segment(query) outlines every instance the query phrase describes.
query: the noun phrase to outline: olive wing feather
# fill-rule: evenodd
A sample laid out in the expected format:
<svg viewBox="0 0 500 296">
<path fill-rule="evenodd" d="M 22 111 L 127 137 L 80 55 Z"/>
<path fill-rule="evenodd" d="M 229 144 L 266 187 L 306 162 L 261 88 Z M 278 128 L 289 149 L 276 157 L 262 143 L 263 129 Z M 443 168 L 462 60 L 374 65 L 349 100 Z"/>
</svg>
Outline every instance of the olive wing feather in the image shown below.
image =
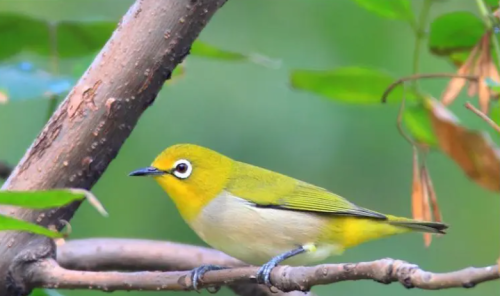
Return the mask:
<svg viewBox="0 0 500 296">
<path fill-rule="evenodd" d="M 284 175 L 261 168 L 240 162 L 235 162 L 231 176 L 226 185 L 226 190 L 233 195 L 245 200 L 257 207 L 271 208 L 336 215 L 354 216 L 361 217 L 387 220 L 385 215 L 360 207 L 350 202 L 344 198 L 325 189 Z"/>
</svg>

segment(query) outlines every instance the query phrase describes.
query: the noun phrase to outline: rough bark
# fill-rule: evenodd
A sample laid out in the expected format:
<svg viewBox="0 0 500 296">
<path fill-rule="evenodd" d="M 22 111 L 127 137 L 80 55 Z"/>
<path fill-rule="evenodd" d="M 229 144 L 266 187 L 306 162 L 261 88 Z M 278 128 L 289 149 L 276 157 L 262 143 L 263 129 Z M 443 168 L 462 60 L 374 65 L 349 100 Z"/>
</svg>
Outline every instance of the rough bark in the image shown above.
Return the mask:
<svg viewBox="0 0 500 296">
<path fill-rule="evenodd" d="M 228 270 L 207 272 L 200 283 L 205 287 L 227 285 L 240 295 L 253 295 L 257 293 L 261 295 L 272 295 L 267 288 L 255 284 L 255 276 L 259 267 L 249 266 L 216 250 L 174 243 L 145 240 L 107 239 L 90 239 L 71 241 L 58 247 L 58 263 L 50 259 L 31 265 L 31 283 L 39 287 L 76 288 L 86 288 L 90 285 L 95 289 L 106 291 L 119 290 L 191 290 L 189 272 L 184 271 L 203 264 L 217 264 L 236 268 Z M 398 282 L 407 288 L 416 288 L 432 290 L 455 288 L 471 288 L 480 283 L 499 279 L 498 265 L 479 268 L 469 267 L 461 270 L 444 273 L 434 273 L 423 270 L 416 265 L 399 260 L 388 258 L 369 262 L 330 264 L 306 267 L 279 266 L 272 271 L 271 278 L 273 285 L 282 291 L 308 291 L 311 287 L 344 281 L 373 280 L 383 284 Z M 238 289 L 249 288 L 253 285 L 256 290 L 249 293 Z M 147 272 L 123 272 L 123 270 L 158 270 Z M 177 270 L 173 272 L 159 272 L 157 271 Z"/>
<path fill-rule="evenodd" d="M 165 80 L 169 79 L 173 70 L 189 52 L 192 43 L 210 19 L 214 12 L 224 4 L 226 0 L 138 0 L 121 20 L 112 36 L 89 68 L 56 111 L 3 186 L 3 190 L 30 190 L 68 187 L 90 189 L 96 182 L 116 155 L 145 109 L 153 103 Z M 15 257 L 21 254 L 32 257 L 27 248 L 34 247 L 31 243 L 37 237 L 31 234 L 15 232 L 0 232 L 0 295 L 23 294 L 29 291 L 15 290 L 23 283 L 6 283 L 7 277 L 11 280 L 22 278 L 12 273 L 20 270 L 12 269 Z M 25 220 L 38 223 L 45 226 L 54 225 L 60 229 L 63 225 L 62 220 L 69 221 L 80 204 L 75 203 L 69 206 L 48 211 L 39 211 L 1 206 L 0 212 Z M 7 284 L 14 290 L 7 291 Z M 48 254 L 45 250 L 39 254 Z"/>
</svg>

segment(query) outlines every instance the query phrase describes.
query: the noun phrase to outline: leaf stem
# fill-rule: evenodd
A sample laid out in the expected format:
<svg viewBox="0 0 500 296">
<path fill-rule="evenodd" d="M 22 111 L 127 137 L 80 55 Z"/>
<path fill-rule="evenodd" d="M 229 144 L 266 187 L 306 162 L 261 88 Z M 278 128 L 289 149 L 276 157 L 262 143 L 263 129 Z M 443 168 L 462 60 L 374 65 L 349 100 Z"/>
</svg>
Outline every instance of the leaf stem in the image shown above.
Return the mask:
<svg viewBox="0 0 500 296">
<path fill-rule="evenodd" d="M 431 0 L 425 0 L 422 7 L 419 17 L 417 25 L 414 31 L 416 40 L 415 41 L 415 45 L 414 49 L 413 58 L 412 74 L 418 74 L 420 66 L 421 48 L 426 35 L 426 31 L 425 31 L 428 19 L 429 14 L 433 1 Z M 417 80 L 414 80 L 412 83 L 413 88 L 417 88 Z"/>
<path fill-rule="evenodd" d="M 387 102 L 387 98 L 392 91 L 398 86 L 403 83 L 407 81 L 411 81 L 423 79 L 447 78 L 463 78 L 472 81 L 478 81 L 478 77 L 475 75 L 464 75 L 452 73 L 429 73 L 427 74 L 416 74 L 404 77 L 401 78 L 395 81 L 387 87 L 382 96 L 381 100 L 382 104 Z"/>
<path fill-rule="evenodd" d="M 476 0 L 477 5 L 480 13 L 487 28 L 487 30 L 494 30 L 494 24 L 491 18 L 491 14 L 487 6 L 485 5 L 484 0 Z M 497 59 L 497 63 L 500 63 L 500 45 L 498 40 L 496 37 L 494 32 L 491 37 L 491 38 Z"/>
<path fill-rule="evenodd" d="M 468 102 L 466 102 L 465 105 L 466 108 L 470 110 L 477 115 L 483 120 L 487 123 L 494 129 L 498 132 L 500 133 L 500 126 L 498 125 L 490 118 L 485 114 Z"/>
</svg>

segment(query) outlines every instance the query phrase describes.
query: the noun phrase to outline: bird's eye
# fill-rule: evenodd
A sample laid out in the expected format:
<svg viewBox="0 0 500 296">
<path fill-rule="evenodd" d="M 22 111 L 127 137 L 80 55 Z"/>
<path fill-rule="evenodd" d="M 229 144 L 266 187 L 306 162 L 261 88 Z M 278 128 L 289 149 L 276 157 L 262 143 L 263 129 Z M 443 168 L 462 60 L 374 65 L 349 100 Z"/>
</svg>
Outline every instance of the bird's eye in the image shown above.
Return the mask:
<svg viewBox="0 0 500 296">
<path fill-rule="evenodd" d="M 191 175 L 192 171 L 192 167 L 191 163 L 187 160 L 183 159 L 179 160 L 174 164 L 174 169 L 173 173 L 177 178 L 184 179 L 188 178 Z"/>
</svg>

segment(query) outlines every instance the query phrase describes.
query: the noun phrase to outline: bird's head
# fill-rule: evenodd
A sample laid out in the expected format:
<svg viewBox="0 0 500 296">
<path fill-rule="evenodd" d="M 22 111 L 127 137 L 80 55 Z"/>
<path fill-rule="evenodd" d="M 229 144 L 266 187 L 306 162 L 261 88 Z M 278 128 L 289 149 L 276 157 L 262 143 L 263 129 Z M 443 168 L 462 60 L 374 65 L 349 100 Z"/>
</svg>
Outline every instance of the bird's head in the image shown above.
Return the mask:
<svg viewBox="0 0 500 296">
<path fill-rule="evenodd" d="M 226 184 L 230 176 L 233 160 L 212 150 L 197 145 L 189 144 L 179 144 L 170 147 L 161 152 L 149 167 L 142 168 L 134 171 L 129 174 L 131 176 L 152 176 L 173 200 L 184 218 L 189 220 L 195 217 L 203 208 L 207 204 L 220 193 L 224 190 Z"/>
</svg>

